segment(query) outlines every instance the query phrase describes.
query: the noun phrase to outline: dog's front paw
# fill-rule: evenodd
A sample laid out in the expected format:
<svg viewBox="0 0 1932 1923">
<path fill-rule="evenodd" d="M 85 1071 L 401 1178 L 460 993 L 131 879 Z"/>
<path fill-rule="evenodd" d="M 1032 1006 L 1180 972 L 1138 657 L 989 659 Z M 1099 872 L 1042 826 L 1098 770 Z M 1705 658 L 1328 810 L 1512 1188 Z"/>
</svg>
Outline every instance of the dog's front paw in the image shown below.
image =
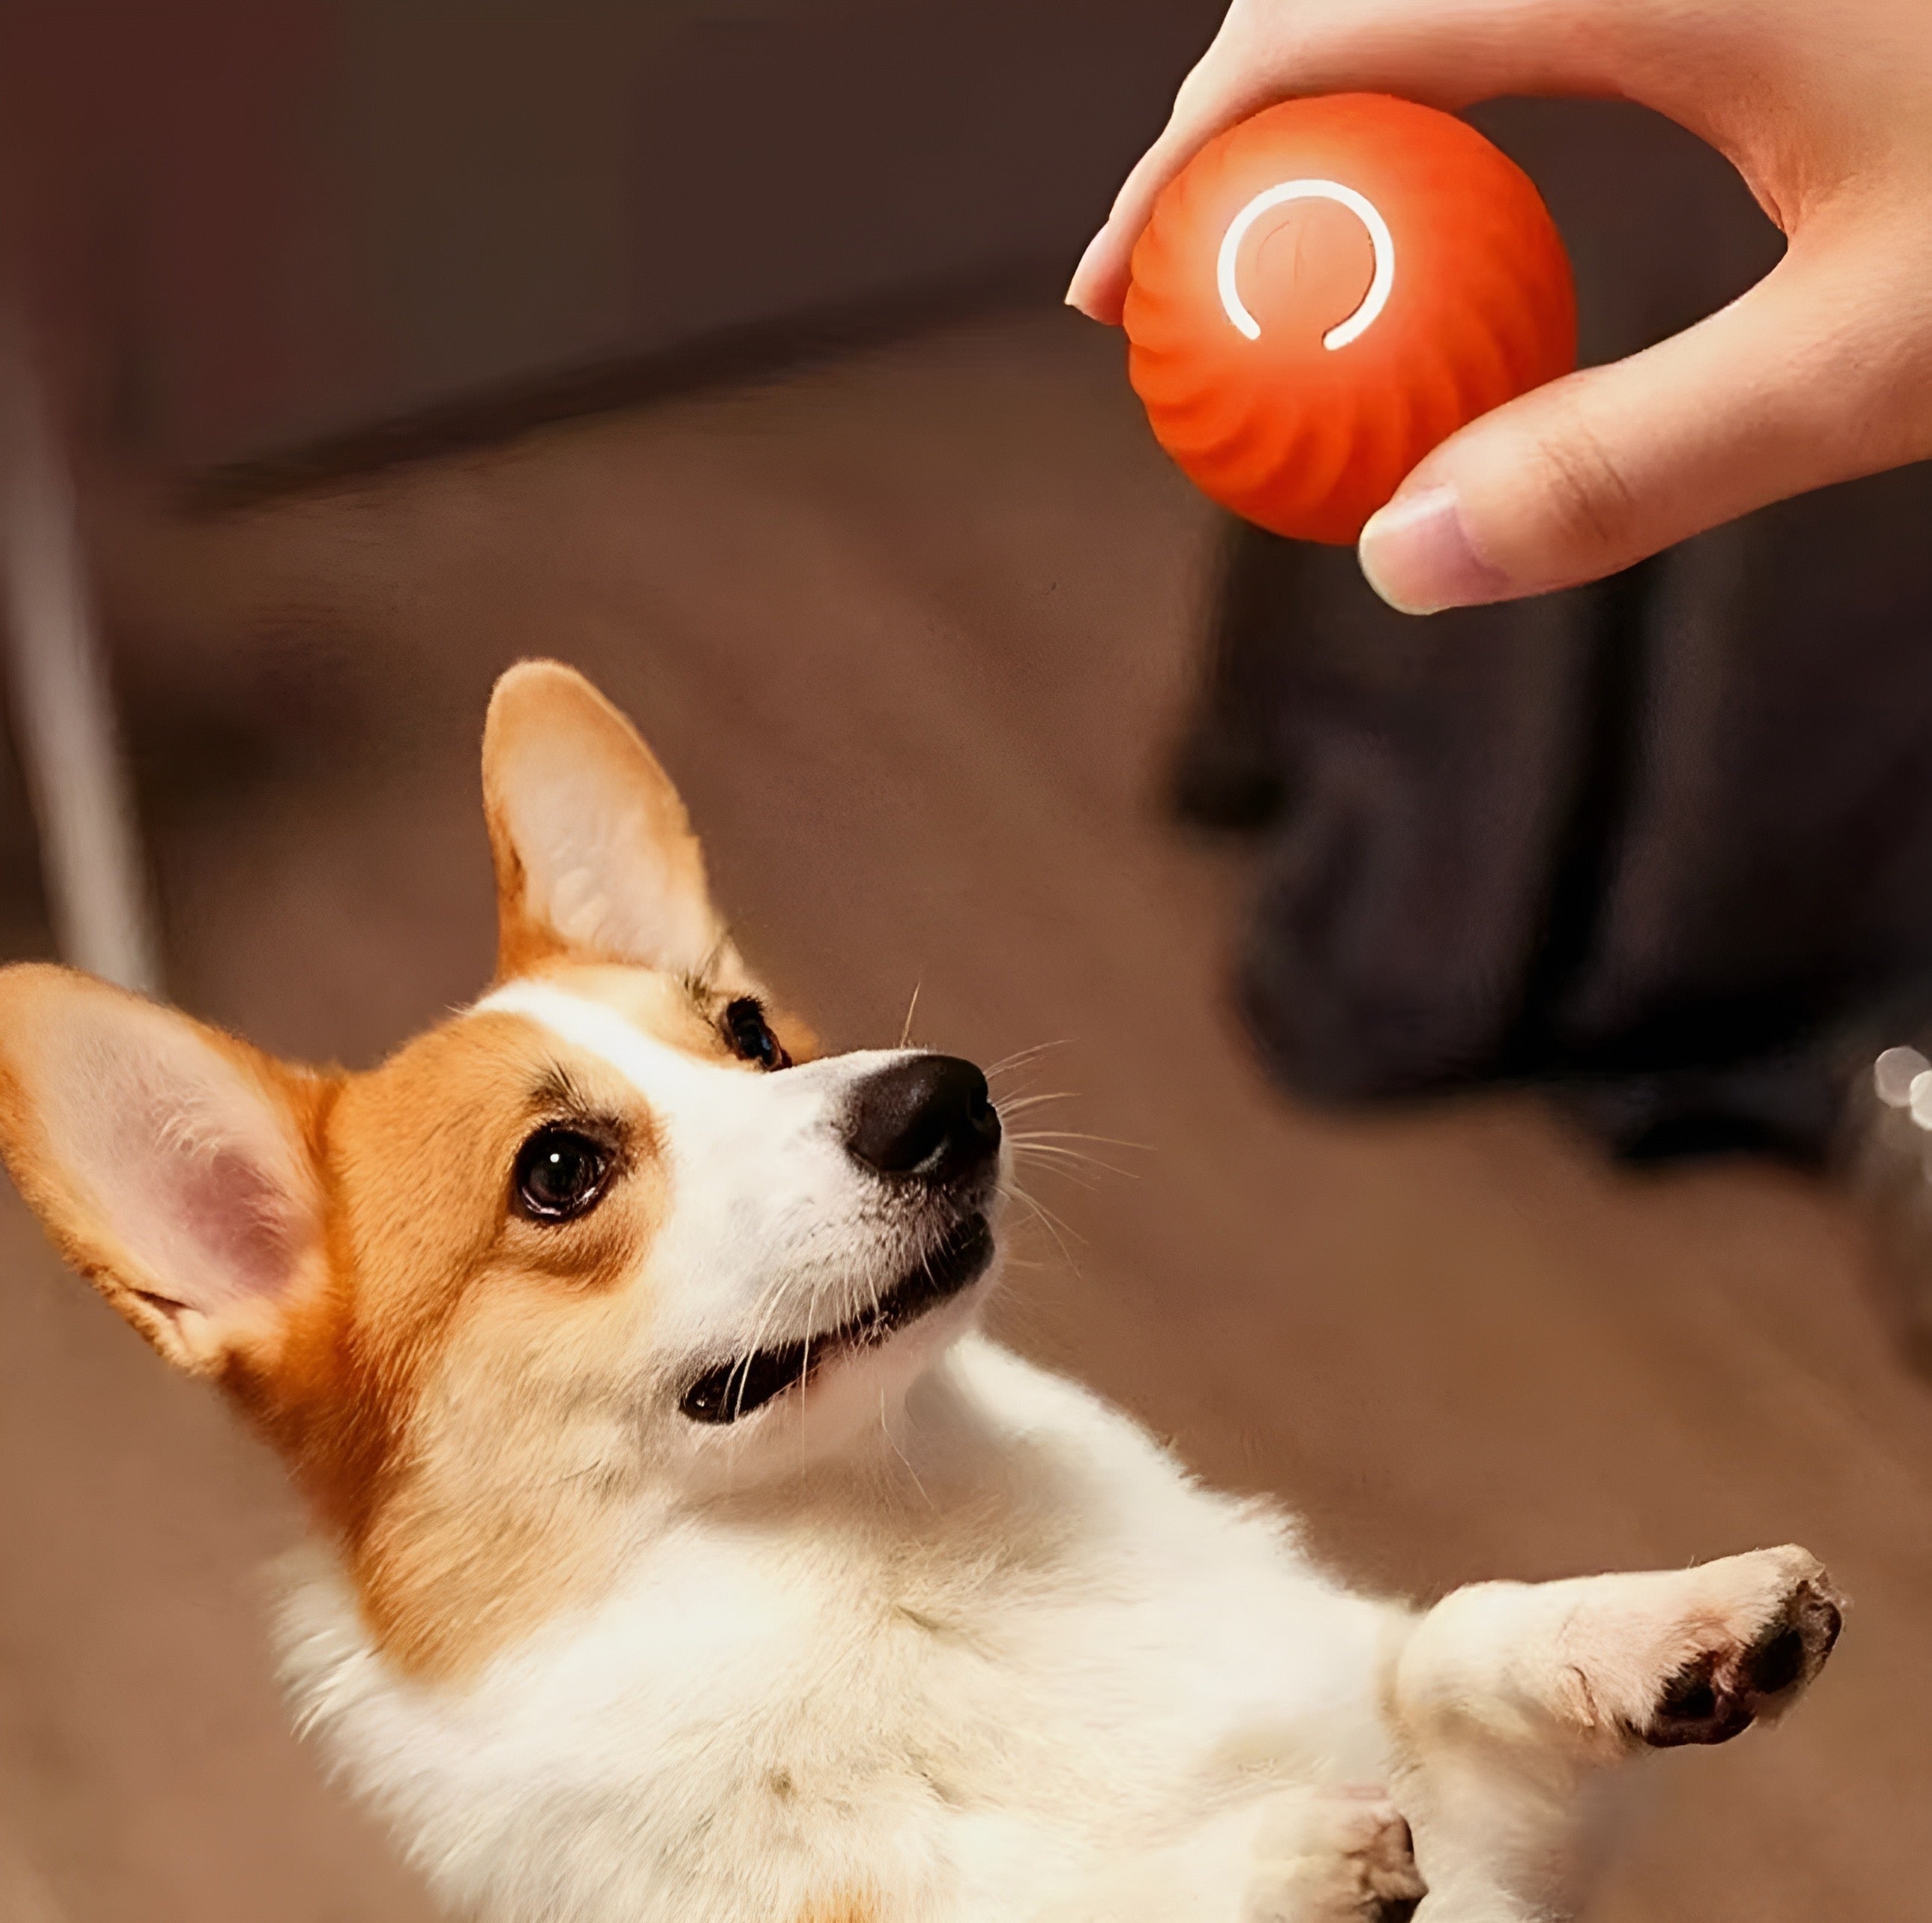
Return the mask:
<svg viewBox="0 0 1932 1923">
<path fill-rule="evenodd" d="M 1408 1825 L 1382 1790 L 1295 1792 L 1280 1797 L 1268 1809 L 1256 1832 L 1250 1882 L 1240 1914 L 1241 1923 L 1398 1923 L 1411 1916 L 1426 1889 L 1417 1869 Z"/>
<path fill-rule="evenodd" d="M 1840 1634 L 1844 1604 L 1822 1566 L 1804 1550 L 1789 1547 L 1729 1558 L 1695 1572 L 1709 1587 L 1711 1604 L 1684 1626 L 1694 1646 L 1663 1682 L 1652 1714 L 1634 1732 L 1643 1742 L 1657 1748 L 1724 1743 L 1758 1721 L 1780 1714 L 1821 1670 Z"/>
</svg>

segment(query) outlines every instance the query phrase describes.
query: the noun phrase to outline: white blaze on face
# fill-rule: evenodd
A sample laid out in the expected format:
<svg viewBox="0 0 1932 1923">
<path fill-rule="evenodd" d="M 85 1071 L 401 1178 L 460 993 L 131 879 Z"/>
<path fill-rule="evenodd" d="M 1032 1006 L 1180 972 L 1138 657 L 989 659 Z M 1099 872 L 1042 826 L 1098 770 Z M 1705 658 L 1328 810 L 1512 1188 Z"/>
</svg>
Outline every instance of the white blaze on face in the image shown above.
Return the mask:
<svg viewBox="0 0 1932 1923">
<path fill-rule="evenodd" d="M 846 1151 L 838 1122 L 851 1086 L 898 1058 L 898 1051 L 853 1053 L 771 1073 L 701 1059 L 655 1038 L 608 1005 L 541 981 L 507 984 L 475 1005 L 474 1012 L 518 1015 L 614 1069 L 638 1090 L 656 1125 L 668 1186 L 669 1211 L 646 1258 L 659 1308 L 653 1319 L 656 1337 L 678 1350 L 720 1354 L 796 1338 L 855 1313 L 920 1253 L 912 1228 L 884 1210 L 877 1184 Z"/>
<path fill-rule="evenodd" d="M 1342 206 L 1358 216 L 1370 233 L 1375 263 L 1370 288 L 1356 311 L 1322 335 L 1324 348 L 1336 351 L 1360 338 L 1383 312 L 1394 283 L 1395 250 L 1393 235 L 1378 208 L 1358 190 L 1331 180 L 1305 178 L 1282 182 L 1254 196 L 1235 216 L 1223 236 L 1216 262 L 1216 284 L 1224 312 L 1235 329 L 1250 340 L 1259 339 L 1262 327 L 1242 299 L 1238 285 L 1240 248 L 1258 220 L 1280 206 L 1308 200 L 1326 200 Z"/>
</svg>

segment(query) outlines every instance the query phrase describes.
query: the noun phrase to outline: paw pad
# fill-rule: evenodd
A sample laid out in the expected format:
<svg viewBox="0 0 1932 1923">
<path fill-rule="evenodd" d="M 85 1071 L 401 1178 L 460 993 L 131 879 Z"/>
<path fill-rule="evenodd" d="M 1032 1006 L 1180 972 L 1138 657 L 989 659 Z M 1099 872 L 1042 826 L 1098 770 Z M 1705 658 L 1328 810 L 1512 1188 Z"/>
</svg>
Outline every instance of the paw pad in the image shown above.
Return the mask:
<svg viewBox="0 0 1932 1923">
<path fill-rule="evenodd" d="M 1783 1706 L 1781 1700 L 1816 1676 L 1832 1652 L 1843 1624 L 1840 1604 L 1824 1581 L 1808 1579 L 1796 1586 L 1776 1617 L 1750 1643 L 1717 1648 L 1702 1654 L 1679 1670 L 1665 1686 L 1649 1725 L 1639 1732 L 1643 1741 L 1655 1748 L 1723 1743 L 1740 1734 L 1765 1713 Z"/>
</svg>

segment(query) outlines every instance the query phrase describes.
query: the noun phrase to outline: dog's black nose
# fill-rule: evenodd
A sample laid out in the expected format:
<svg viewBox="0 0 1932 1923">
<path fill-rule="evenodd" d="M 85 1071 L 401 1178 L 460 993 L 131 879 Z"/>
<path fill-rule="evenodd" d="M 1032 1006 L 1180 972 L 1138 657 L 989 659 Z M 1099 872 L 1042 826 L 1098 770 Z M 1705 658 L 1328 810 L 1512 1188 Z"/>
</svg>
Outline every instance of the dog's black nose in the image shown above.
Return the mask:
<svg viewBox="0 0 1932 1923">
<path fill-rule="evenodd" d="M 845 1144 L 855 1158 L 883 1174 L 944 1180 L 962 1175 L 986 1164 L 998 1150 L 1002 1128 L 983 1073 L 970 1061 L 934 1054 L 915 1054 L 870 1075 L 853 1090 L 845 1121 Z"/>
</svg>

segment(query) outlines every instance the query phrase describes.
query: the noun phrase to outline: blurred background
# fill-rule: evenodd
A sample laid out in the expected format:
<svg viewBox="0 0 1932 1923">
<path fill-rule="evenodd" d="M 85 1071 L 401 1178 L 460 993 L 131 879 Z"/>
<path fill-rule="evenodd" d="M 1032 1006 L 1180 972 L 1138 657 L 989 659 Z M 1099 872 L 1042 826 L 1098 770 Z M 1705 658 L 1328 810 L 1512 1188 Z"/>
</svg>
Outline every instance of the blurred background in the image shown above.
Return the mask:
<svg viewBox="0 0 1932 1923">
<path fill-rule="evenodd" d="M 1932 1777 L 1932 1402 L 1912 1363 L 1926 1063 L 1875 1053 L 1921 1035 L 1932 969 L 1932 503 L 1912 473 L 1776 510 L 1594 591 L 1419 624 L 1385 614 L 1340 556 L 1231 530 L 1159 456 L 1125 381 L 1121 342 L 1059 308 L 1064 276 L 1219 11 L 1202 0 L 15 1 L 0 20 L 0 559 L 8 667 L 0 803 L 0 954 L 85 961 L 289 1054 L 364 1064 L 482 984 L 493 934 L 475 758 L 490 680 L 531 652 L 577 663 L 637 718 L 686 792 L 746 946 L 838 1044 L 898 1034 L 988 1060 L 1048 1044 L 1006 1088 L 1051 1095 L 1096 1162 L 1032 1172 L 1001 1331 L 1134 1408 L 1209 1477 L 1289 1501 L 1355 1579 L 1426 1594 L 1468 1578 L 1667 1564 L 1797 1538 L 1827 1558 L 1856 1607 L 1830 1675 L 1791 1726 L 1722 1754 L 1662 1757 L 1597 1913 L 1610 1920 L 1923 1916 L 1919 1842 Z M 290 1736 L 267 1673 L 261 1571 L 297 1522 L 270 1461 L 62 1270 L 10 1191 L 0 1218 L 0 1923 L 401 1923 L 428 1913 L 413 1881 Z M 1576 256 L 1590 356 L 1625 352 L 1731 297 L 1775 258 L 1777 240 L 1724 166 L 1675 130 L 1618 106 L 1506 103 L 1477 116 L 1538 178 Z"/>
</svg>

